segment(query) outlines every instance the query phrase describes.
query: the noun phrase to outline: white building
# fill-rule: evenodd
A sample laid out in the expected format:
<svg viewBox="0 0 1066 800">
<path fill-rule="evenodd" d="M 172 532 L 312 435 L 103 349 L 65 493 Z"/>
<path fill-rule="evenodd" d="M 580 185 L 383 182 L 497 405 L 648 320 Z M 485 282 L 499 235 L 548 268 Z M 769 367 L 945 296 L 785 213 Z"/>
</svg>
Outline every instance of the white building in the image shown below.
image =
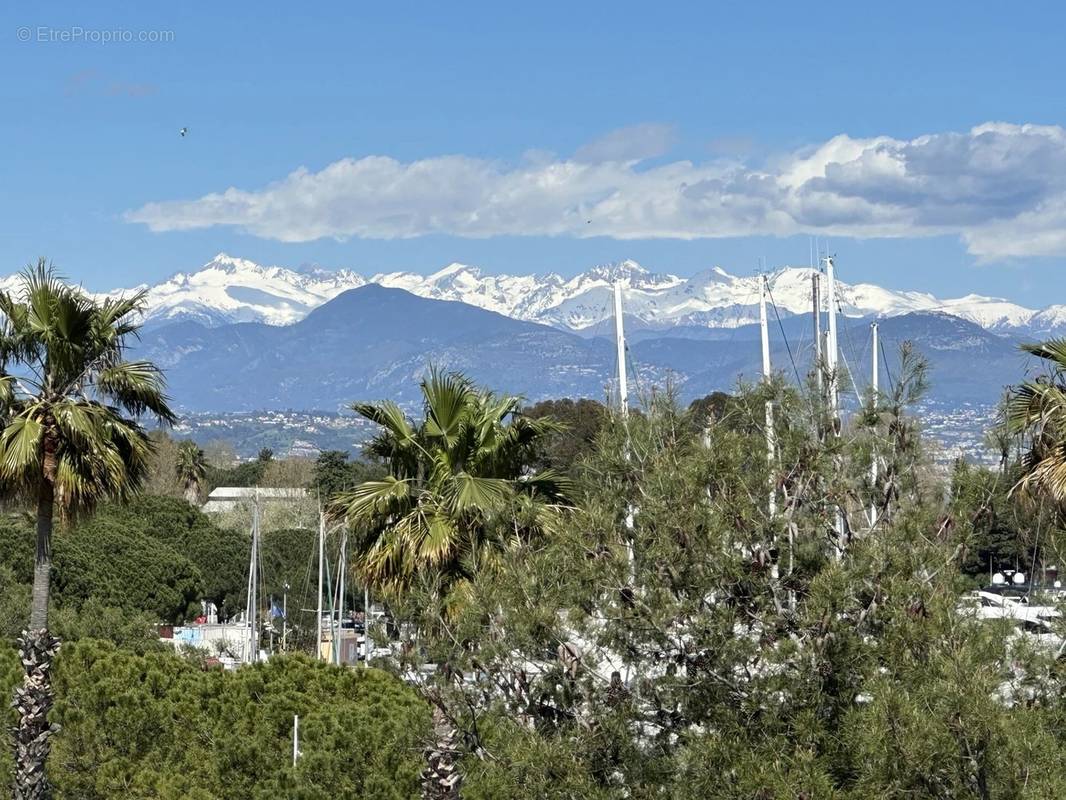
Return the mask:
<svg viewBox="0 0 1066 800">
<path fill-rule="evenodd" d="M 236 487 L 217 487 L 209 495 L 201 510 L 207 514 L 231 511 L 241 505 L 246 505 L 258 501 L 264 504 L 287 503 L 295 503 L 307 498 L 309 494 L 308 489 L 298 488 Z"/>
</svg>

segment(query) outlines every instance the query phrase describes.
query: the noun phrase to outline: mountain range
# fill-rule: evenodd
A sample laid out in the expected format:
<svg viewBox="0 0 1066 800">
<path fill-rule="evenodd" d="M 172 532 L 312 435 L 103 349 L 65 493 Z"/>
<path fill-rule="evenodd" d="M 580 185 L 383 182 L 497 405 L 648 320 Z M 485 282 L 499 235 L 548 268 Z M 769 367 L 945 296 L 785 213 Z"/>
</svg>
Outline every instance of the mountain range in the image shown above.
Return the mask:
<svg viewBox="0 0 1066 800">
<path fill-rule="evenodd" d="M 735 387 L 738 378 L 757 379 L 760 367 L 757 277 L 735 277 L 718 268 L 687 278 L 650 272 L 632 261 L 592 269 L 568 280 L 558 276 L 485 276 L 474 268 L 454 264 L 427 277 L 403 272 L 364 277 L 354 272 L 266 267 L 221 254 L 201 269 L 149 287 L 146 323 L 134 355 L 149 357 L 166 370 L 169 390 L 177 405 L 187 412 L 244 412 L 257 410 L 336 411 L 357 400 L 390 398 L 408 404 L 417 402 L 417 381 L 431 365 L 464 371 L 479 383 L 532 400 L 561 396 L 606 398 L 616 370 L 612 315 L 613 282 L 623 281 L 629 359 L 636 393 L 671 384 L 683 400 Z M 868 284 L 840 284 L 840 343 L 844 368 L 860 391 L 870 370 L 870 321 L 879 320 L 887 387 L 892 383 L 899 343 L 909 339 L 931 360 L 932 399 L 957 407 L 995 404 L 1006 385 L 1019 381 L 1027 366 L 1017 347 L 1019 340 L 1062 329 L 1066 309 L 1029 310 L 1003 300 L 979 297 L 939 300 L 926 293 L 890 290 Z M 773 366 L 794 381 L 805 381 L 812 361 L 811 268 L 784 268 L 768 276 L 776 312 L 772 321 L 771 345 Z"/>
<path fill-rule="evenodd" d="M 423 298 L 457 301 L 523 321 L 536 322 L 585 335 L 603 334 L 612 315 L 611 289 L 616 280 L 624 283 L 626 312 L 635 327 L 663 330 L 680 327 L 733 328 L 758 321 L 758 276 L 733 276 L 718 266 L 687 278 L 649 271 L 634 261 L 598 266 L 567 280 L 554 272 L 538 275 L 485 275 L 476 267 L 453 263 L 428 276 L 404 271 L 365 276 L 350 270 L 329 271 L 313 266 L 296 269 L 262 265 L 221 253 L 196 271 L 177 274 L 160 283 L 135 287 L 148 290 L 148 322 L 196 321 L 211 327 L 236 322 L 259 322 L 271 325 L 289 325 L 306 317 L 312 310 L 345 291 L 369 284 L 401 289 Z M 890 317 L 918 311 L 946 313 L 974 323 L 991 332 L 1024 336 L 1042 336 L 1066 332 L 1066 305 L 1029 309 L 1004 299 L 974 295 L 944 300 L 924 292 L 889 289 L 871 284 L 838 281 L 839 310 L 851 317 Z M 779 315 L 788 316 L 810 312 L 812 267 L 784 267 L 769 275 L 771 295 Z"/>
<path fill-rule="evenodd" d="M 584 336 L 539 323 L 518 320 L 462 302 L 434 300 L 373 283 L 338 294 L 293 324 L 233 323 L 210 326 L 191 319 L 146 326 L 133 355 L 152 359 L 166 370 L 169 390 L 182 410 L 194 412 L 237 412 L 259 410 L 338 410 L 357 400 L 389 398 L 408 405 L 418 401 L 417 382 L 431 366 L 460 370 L 481 384 L 536 400 L 562 396 L 605 398 L 611 393 L 616 369 L 614 342 L 608 337 Z M 911 340 L 931 360 L 933 397 L 951 404 L 995 403 L 1005 383 L 1016 382 L 1024 366 L 1013 339 L 946 313 L 921 311 L 896 315 L 880 321 L 888 387 L 898 369 L 896 354 L 900 341 Z M 685 326 L 663 331 L 644 329 L 631 337 L 627 355 L 634 395 L 671 384 L 684 402 L 715 390 L 732 390 L 739 378 L 756 379 L 760 369 L 759 326 L 741 325 L 729 329 Z M 785 317 L 771 331 L 771 353 L 775 367 L 793 381 L 805 381 L 813 353 L 810 314 Z M 844 318 L 839 329 L 844 366 L 861 391 L 871 364 L 869 319 Z"/>
</svg>

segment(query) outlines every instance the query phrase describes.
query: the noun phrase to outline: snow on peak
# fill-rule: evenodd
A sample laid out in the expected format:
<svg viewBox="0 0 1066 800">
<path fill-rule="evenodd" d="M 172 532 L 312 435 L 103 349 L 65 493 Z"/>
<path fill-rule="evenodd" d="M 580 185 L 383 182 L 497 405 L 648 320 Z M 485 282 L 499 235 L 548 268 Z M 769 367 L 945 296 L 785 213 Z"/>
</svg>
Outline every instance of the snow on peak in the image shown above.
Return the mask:
<svg viewBox="0 0 1066 800">
<path fill-rule="evenodd" d="M 1021 306 L 1001 298 L 986 297 L 974 294 L 970 294 L 963 297 L 944 301 L 936 306 L 937 310 L 965 319 L 992 331 L 1028 326 L 1038 312 Z"/>
<path fill-rule="evenodd" d="M 608 264 L 598 265 L 576 277 L 571 283 L 577 281 L 579 285 L 589 285 L 599 282 L 613 284 L 619 282 L 626 286 L 635 287 L 650 287 L 670 285 L 675 285 L 682 280 L 671 275 L 664 275 L 651 272 L 636 261 L 631 259 L 626 259 L 619 262 Z"/>
<path fill-rule="evenodd" d="M 480 278 L 480 272 L 476 267 L 472 267 L 458 262 L 453 262 L 429 276 L 426 280 L 435 281 L 465 273 L 469 273 Z"/>
<path fill-rule="evenodd" d="M 412 272 L 378 273 L 368 279 L 350 269 L 333 271 L 311 264 L 295 269 L 263 265 L 221 252 L 196 271 L 179 274 L 148 288 L 148 319 L 195 319 L 210 325 L 239 321 L 253 321 L 276 325 L 291 324 L 341 292 L 370 283 L 399 288 L 426 298 L 461 302 L 516 318 L 573 330 L 586 329 L 604 322 L 613 314 L 613 284 L 622 282 L 626 314 L 653 328 L 687 325 L 733 327 L 758 321 L 760 275 L 737 276 L 716 265 L 686 278 L 652 272 L 633 259 L 595 266 L 567 280 L 555 272 L 528 275 L 486 274 L 476 267 L 455 261 L 428 275 Z M 996 332 L 1017 329 L 1066 332 L 1066 306 L 1052 306 L 1039 313 L 1002 299 L 972 295 L 943 301 L 923 292 L 893 290 L 867 283 L 837 282 L 838 307 L 848 316 L 890 316 L 917 311 L 942 312 L 966 319 Z M 767 275 L 772 299 L 780 314 L 806 314 L 811 310 L 814 268 L 785 266 Z M 827 300 L 823 283 L 822 308 Z"/>
</svg>

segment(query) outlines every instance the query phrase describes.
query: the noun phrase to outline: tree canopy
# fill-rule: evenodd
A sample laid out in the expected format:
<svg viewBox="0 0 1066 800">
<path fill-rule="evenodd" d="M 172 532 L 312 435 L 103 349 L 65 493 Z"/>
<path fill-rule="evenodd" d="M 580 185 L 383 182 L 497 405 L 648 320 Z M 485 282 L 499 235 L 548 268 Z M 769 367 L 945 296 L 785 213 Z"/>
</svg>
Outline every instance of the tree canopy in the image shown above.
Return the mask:
<svg viewBox="0 0 1066 800">
<path fill-rule="evenodd" d="M 423 418 L 415 424 L 393 402 L 354 404 L 353 410 L 381 427 L 365 450 L 383 464 L 388 473 L 381 479 L 367 481 L 334 497 L 333 512 L 346 520 L 354 533 L 355 571 L 376 592 L 401 593 L 417 580 L 435 583 L 437 596 L 447 603 L 457 598 L 473 574 L 498 562 L 505 549 L 554 525 L 565 507 L 564 482 L 554 471 L 528 472 L 537 441 L 556 424 L 518 414 L 519 399 L 480 390 L 462 375 L 434 372 L 422 382 Z"/>
<path fill-rule="evenodd" d="M 819 433 L 806 400 L 775 383 L 738 392 L 727 414 L 698 427 L 665 396 L 625 425 L 608 427 L 578 477 L 577 511 L 538 542 L 514 549 L 499 570 L 475 576 L 461 614 L 427 645 L 430 659 L 447 666 L 436 673 L 435 689 L 470 748 L 464 763 L 466 798 L 690 798 L 1047 797 L 1066 790 L 1063 685 L 1066 673 L 1054 654 L 1010 633 L 1010 624 L 985 623 L 958 609 L 966 553 L 975 538 L 974 514 L 931 488 L 936 476 L 905 407 L 917 396 L 906 384 L 835 436 Z M 762 425 L 766 397 L 776 402 L 777 455 L 767 464 Z M 878 485 L 867 479 L 871 446 L 884 458 Z M 771 483 L 780 494 L 777 514 L 768 514 L 766 492 Z M 864 519 L 871 499 L 881 510 L 873 530 Z M 833 526 L 837 513 L 845 515 L 845 538 Z M 921 385 L 920 362 L 909 377 Z"/>
<path fill-rule="evenodd" d="M 110 800 L 121 797 L 214 800 L 218 798 L 338 797 L 407 800 L 416 797 L 421 743 L 429 724 L 428 706 L 397 679 L 373 669 L 351 670 L 329 666 L 302 656 L 279 657 L 267 663 L 233 672 L 202 669 L 194 662 L 164 651 L 138 655 L 103 642 L 84 640 L 63 648 L 56 664 L 57 701 L 52 717 L 62 727 L 53 744 L 52 769 L 55 800 Z M 19 674 L 9 650 L 0 652 L 0 687 L 9 687 Z M 300 714 L 300 757 L 294 770 L 291 759 L 293 715 Z M 6 778 L 11 756 L 0 756 L 0 780 Z"/>
</svg>

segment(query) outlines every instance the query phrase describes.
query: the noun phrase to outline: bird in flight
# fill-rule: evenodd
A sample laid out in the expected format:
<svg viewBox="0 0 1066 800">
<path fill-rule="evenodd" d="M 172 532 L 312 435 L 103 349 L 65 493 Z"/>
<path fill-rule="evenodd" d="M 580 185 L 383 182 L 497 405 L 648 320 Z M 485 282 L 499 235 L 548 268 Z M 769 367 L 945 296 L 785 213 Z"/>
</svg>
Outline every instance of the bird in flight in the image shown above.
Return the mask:
<svg viewBox="0 0 1066 800">
<path fill-rule="evenodd" d="M 188 128 L 186 127 L 182 127 L 179 132 L 180 136 L 184 138 L 188 132 Z"/>
</svg>

